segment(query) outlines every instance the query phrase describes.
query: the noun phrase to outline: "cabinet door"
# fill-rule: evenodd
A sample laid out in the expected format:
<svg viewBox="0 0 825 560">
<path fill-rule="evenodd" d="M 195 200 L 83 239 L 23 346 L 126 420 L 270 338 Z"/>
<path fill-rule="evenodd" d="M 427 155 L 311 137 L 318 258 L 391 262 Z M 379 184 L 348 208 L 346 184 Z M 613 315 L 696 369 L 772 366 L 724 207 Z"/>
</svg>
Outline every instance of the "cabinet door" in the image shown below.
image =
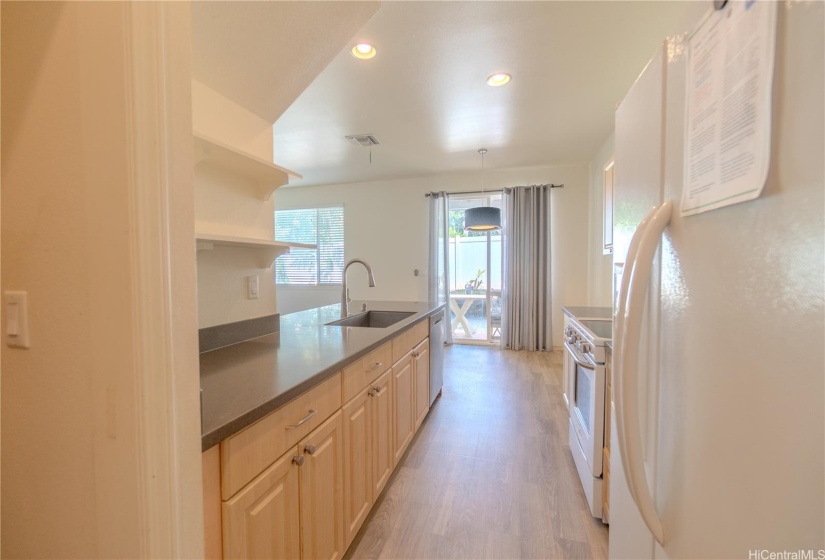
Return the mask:
<svg viewBox="0 0 825 560">
<path fill-rule="evenodd" d="M 414 396 L 413 392 L 414 386 L 412 367 L 412 352 L 409 352 L 392 367 L 393 383 L 393 394 L 394 398 L 393 407 L 393 448 L 394 452 L 393 465 L 397 465 L 414 435 L 414 413 L 413 406 Z"/>
<path fill-rule="evenodd" d="M 387 482 L 394 469 L 393 424 L 394 399 L 392 392 L 392 372 L 388 370 L 374 382 L 375 393 L 372 398 L 373 422 L 372 442 L 373 446 L 373 500 L 377 499 Z"/>
<path fill-rule="evenodd" d="M 340 410 L 331 417 L 303 440 L 299 445 L 299 451 L 304 454 L 304 461 L 300 469 L 300 518 L 302 559 L 329 559 L 340 558 L 344 552 L 343 483 L 343 429 L 342 414 Z"/>
<path fill-rule="evenodd" d="M 565 406 L 569 409 L 570 388 L 569 369 L 570 367 L 569 354 L 566 348 L 562 347 L 562 353 L 563 361 L 562 374 L 563 396 Z M 564 337 L 566 338 L 567 329 L 569 325 L 570 320 L 567 315 L 564 315 Z"/>
<path fill-rule="evenodd" d="M 345 547 L 349 546 L 369 512 L 373 502 L 373 446 L 372 442 L 374 397 L 372 387 L 368 387 L 343 407 L 343 439 L 344 457 L 343 461 L 344 475 L 344 497 Z"/>
<path fill-rule="evenodd" d="M 430 358 L 429 343 L 429 337 L 423 341 L 413 350 L 414 392 L 415 430 L 417 431 L 427 414 L 429 410 L 429 362 Z"/>
<path fill-rule="evenodd" d="M 292 463 L 298 448 L 293 448 L 222 505 L 223 533 L 223 557 L 227 559 L 289 559 L 300 558 L 299 508 L 299 480 L 298 467 Z"/>
</svg>

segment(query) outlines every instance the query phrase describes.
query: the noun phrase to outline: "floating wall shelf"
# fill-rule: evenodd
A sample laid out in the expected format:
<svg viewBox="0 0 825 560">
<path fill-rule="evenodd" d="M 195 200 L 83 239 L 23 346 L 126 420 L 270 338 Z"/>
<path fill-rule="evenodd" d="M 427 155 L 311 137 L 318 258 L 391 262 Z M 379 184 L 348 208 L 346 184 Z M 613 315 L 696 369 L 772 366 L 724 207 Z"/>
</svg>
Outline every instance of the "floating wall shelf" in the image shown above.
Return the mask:
<svg viewBox="0 0 825 560">
<path fill-rule="evenodd" d="M 288 183 L 290 177 L 303 178 L 298 173 L 239 150 L 228 145 L 195 132 L 194 137 L 195 158 L 196 164 L 224 170 L 248 179 L 254 184 L 254 195 L 264 201 L 269 200 L 276 189 Z"/>
<path fill-rule="evenodd" d="M 260 268 L 267 268 L 271 267 L 277 257 L 281 255 L 289 252 L 291 248 L 298 248 L 315 249 L 317 245 L 276 241 L 270 240 L 199 233 L 196 234 L 197 250 L 211 250 L 216 246 L 220 246 L 242 248 L 249 248 L 257 250 L 258 254 Z"/>
</svg>

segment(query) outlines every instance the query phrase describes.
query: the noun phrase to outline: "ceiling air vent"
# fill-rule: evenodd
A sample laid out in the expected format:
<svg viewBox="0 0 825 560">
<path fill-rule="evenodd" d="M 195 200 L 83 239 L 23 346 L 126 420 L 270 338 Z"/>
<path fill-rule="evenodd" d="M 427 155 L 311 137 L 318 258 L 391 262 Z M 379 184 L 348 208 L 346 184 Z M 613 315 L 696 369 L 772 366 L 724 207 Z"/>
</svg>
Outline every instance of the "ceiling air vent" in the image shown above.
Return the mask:
<svg viewBox="0 0 825 560">
<path fill-rule="evenodd" d="M 374 135 L 370 134 L 364 134 L 360 135 L 349 135 L 345 137 L 350 143 L 364 147 L 368 147 L 379 144 L 378 139 Z"/>
</svg>

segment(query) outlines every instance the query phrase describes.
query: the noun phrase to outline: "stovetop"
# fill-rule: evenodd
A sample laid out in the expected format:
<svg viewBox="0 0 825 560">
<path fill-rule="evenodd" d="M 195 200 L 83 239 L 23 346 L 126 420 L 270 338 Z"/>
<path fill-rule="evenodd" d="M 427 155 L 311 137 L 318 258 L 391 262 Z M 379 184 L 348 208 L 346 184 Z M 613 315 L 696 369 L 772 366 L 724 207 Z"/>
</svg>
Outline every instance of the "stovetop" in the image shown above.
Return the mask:
<svg viewBox="0 0 825 560">
<path fill-rule="evenodd" d="M 601 364 L 605 363 L 605 343 L 612 341 L 612 321 L 608 320 L 586 320 L 572 319 L 569 324 L 569 331 L 565 331 L 566 342 L 574 346 L 576 350 L 592 363 Z"/>
<path fill-rule="evenodd" d="M 604 345 L 604 343 L 612 340 L 612 320 L 576 320 L 577 323 L 590 333 L 582 333 L 590 336 L 587 338 L 592 338 L 592 342 L 598 345 Z"/>
</svg>

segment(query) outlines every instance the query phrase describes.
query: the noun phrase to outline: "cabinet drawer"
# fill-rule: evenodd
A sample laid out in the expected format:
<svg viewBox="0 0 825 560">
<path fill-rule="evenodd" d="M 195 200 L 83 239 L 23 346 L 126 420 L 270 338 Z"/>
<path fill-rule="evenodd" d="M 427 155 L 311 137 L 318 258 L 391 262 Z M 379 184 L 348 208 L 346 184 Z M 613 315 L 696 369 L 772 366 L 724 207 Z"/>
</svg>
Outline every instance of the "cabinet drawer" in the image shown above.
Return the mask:
<svg viewBox="0 0 825 560">
<path fill-rule="evenodd" d="M 392 363 L 392 343 L 388 342 L 343 370 L 343 402 L 346 403 L 357 395 L 372 382 L 391 367 Z"/>
<path fill-rule="evenodd" d="M 392 358 L 394 363 L 402 358 L 428 336 L 428 329 L 429 321 L 423 320 L 418 323 L 411 328 L 394 338 L 392 342 Z"/>
<path fill-rule="evenodd" d="M 259 421 L 221 443 L 221 493 L 224 500 L 228 499 L 314 429 L 320 425 L 341 406 L 341 372 L 279 408 Z"/>
</svg>

